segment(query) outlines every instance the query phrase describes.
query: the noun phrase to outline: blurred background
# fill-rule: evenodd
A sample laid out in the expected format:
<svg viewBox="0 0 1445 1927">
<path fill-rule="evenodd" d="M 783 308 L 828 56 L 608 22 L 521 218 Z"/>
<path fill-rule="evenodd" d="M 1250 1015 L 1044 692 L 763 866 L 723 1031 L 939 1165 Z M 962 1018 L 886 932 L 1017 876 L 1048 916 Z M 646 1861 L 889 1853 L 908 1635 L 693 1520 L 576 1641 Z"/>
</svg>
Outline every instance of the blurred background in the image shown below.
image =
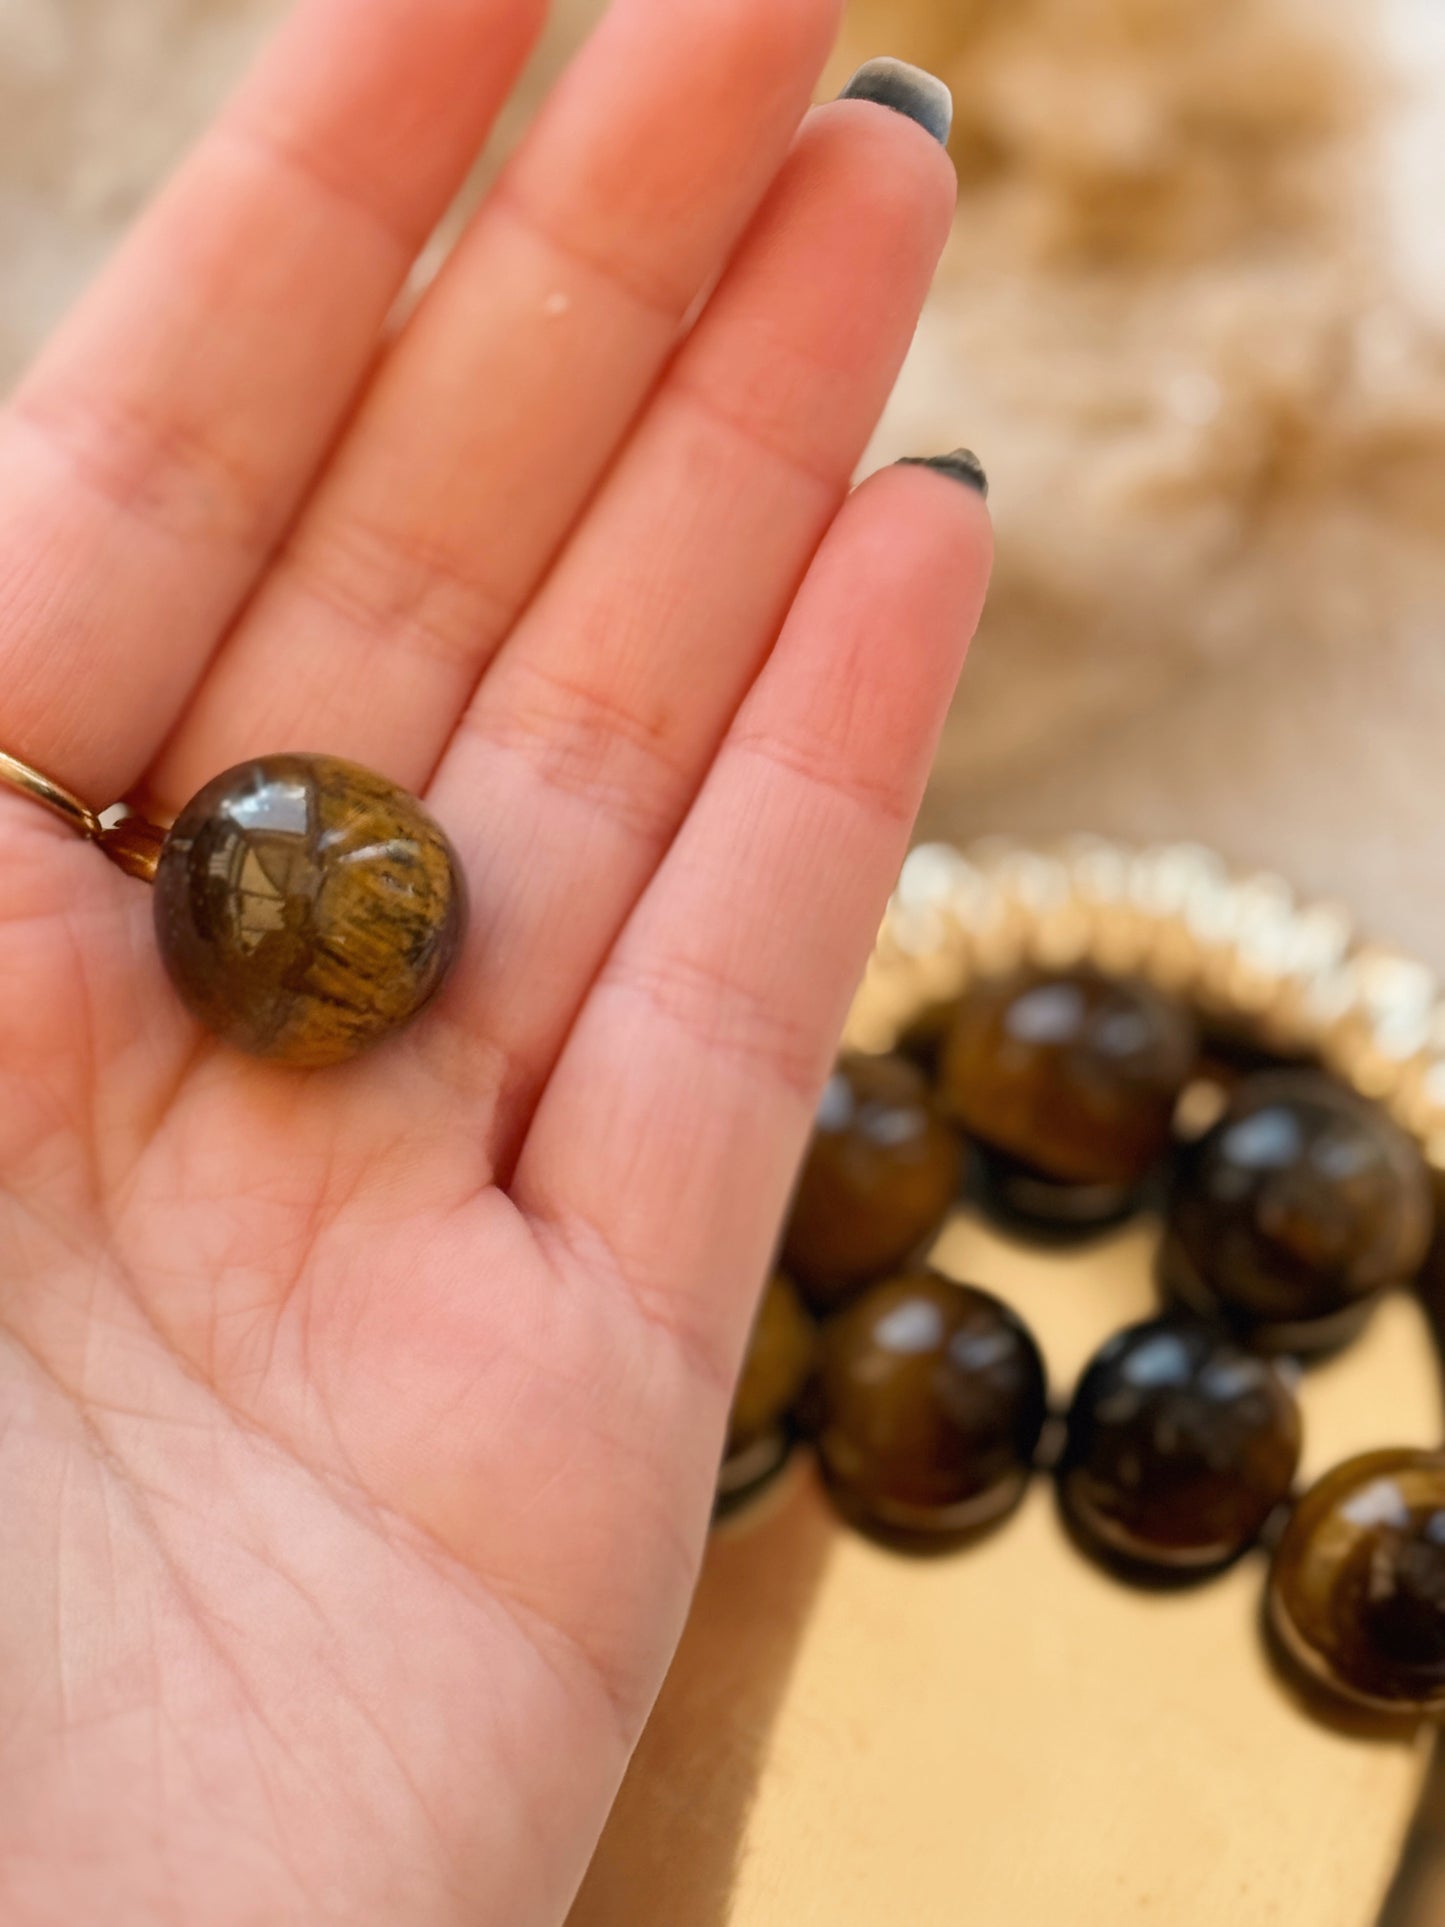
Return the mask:
<svg viewBox="0 0 1445 1927">
<path fill-rule="evenodd" d="M 954 86 L 962 196 L 952 250 L 871 461 L 970 444 L 988 465 L 1000 539 L 995 593 L 937 768 L 923 834 L 1070 831 L 1199 838 L 1242 865 L 1278 868 L 1306 891 L 1346 898 L 1372 929 L 1445 965 L 1445 9 L 1438 0 L 855 0 L 830 84 L 882 51 L 928 64 Z M 281 9 L 280 0 L 6 0 L 0 11 L 0 384 L 8 379 L 220 96 Z M 601 0 L 562 0 L 505 142 Z"/>
</svg>

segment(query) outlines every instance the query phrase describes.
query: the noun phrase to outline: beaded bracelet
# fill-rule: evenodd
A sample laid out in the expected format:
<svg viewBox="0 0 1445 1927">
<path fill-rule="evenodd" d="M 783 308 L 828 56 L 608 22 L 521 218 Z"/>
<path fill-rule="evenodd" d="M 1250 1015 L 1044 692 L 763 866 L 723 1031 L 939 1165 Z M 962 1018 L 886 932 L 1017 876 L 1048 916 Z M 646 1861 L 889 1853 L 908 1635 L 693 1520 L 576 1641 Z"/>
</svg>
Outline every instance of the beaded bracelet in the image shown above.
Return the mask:
<svg viewBox="0 0 1445 1927">
<path fill-rule="evenodd" d="M 1092 838 L 1053 849 L 923 847 L 909 859 L 823 1101 L 737 1396 L 718 1498 L 729 1511 L 770 1482 L 800 1439 L 812 1444 L 827 1491 L 849 1523 L 899 1546 L 960 1547 L 1011 1511 L 1036 1473 L 1053 1474 L 1065 1526 L 1081 1548 L 1128 1582 L 1177 1585 L 1206 1579 L 1262 1545 L 1268 1552 L 1267 1618 L 1280 1657 L 1339 1706 L 1406 1720 L 1445 1712 L 1445 1452 L 1383 1446 L 1344 1462 L 1299 1496 L 1298 1372 L 1354 1339 L 1386 1292 L 1415 1281 L 1432 1242 L 1436 1169 L 1445 1158 L 1445 1033 L 1430 973 L 1402 956 L 1360 942 L 1335 906 L 1300 906 L 1276 878 L 1233 879 L 1207 851 L 1178 846 L 1134 853 Z M 1093 1236 L 1147 1207 L 1161 1214 L 1160 1314 L 1111 1338 L 1082 1373 L 1065 1413 L 1050 1417 L 1043 1355 L 1023 1321 L 988 1291 L 926 1269 L 929 1244 L 962 1195 L 1017 1234 L 1058 1244 Z"/>
</svg>

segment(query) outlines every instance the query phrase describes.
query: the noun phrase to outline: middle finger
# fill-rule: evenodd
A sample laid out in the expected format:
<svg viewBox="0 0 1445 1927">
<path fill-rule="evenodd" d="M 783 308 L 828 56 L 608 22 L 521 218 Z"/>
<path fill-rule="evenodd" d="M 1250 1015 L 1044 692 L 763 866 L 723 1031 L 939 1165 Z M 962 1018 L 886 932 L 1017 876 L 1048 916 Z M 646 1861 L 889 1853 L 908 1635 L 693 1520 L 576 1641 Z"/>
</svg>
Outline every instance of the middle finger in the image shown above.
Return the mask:
<svg viewBox="0 0 1445 1927">
<path fill-rule="evenodd" d="M 780 165 L 831 43 L 839 0 L 619 0 L 572 67 L 381 369 L 348 437 L 270 578 L 218 658 L 147 786 L 158 804 L 175 806 L 217 770 L 261 751 L 326 747 L 420 789 L 482 672 L 596 485 L 675 344 L 685 313 L 717 270 Z"/>
</svg>

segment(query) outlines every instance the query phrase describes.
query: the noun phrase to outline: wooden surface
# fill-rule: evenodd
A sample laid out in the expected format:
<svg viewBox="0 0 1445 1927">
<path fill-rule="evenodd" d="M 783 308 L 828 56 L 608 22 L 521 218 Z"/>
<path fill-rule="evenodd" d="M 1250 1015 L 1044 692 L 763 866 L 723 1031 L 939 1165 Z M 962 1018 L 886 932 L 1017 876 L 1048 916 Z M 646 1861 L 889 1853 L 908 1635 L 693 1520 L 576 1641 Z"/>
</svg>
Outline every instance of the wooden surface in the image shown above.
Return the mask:
<svg viewBox="0 0 1445 1927">
<path fill-rule="evenodd" d="M 1343 1735 L 1308 1715 L 1272 1672 L 1258 1631 L 1262 1560 L 1186 1594 L 1135 1593 L 1102 1576 L 1063 1538 L 1046 1480 L 991 1539 L 946 1559 L 902 1559 L 834 1526 L 809 1470 L 716 1537 L 683 1645 L 570 1922 L 574 1927 L 1108 1927 L 1139 1920 L 1179 1927 L 1370 1927 L 1378 1918 L 1425 1775 L 1420 1745 Z M 1150 1227 L 1127 1230 L 1081 1255 L 1043 1256 L 960 1220 L 940 1250 L 946 1268 L 996 1288 L 1030 1319 L 1061 1389 L 1108 1331 L 1149 1309 Z M 1395 1300 L 1356 1349 L 1311 1374 L 1303 1388 L 1307 1474 L 1370 1444 L 1437 1440 L 1442 1416 L 1432 1351 L 1418 1311 Z"/>
</svg>

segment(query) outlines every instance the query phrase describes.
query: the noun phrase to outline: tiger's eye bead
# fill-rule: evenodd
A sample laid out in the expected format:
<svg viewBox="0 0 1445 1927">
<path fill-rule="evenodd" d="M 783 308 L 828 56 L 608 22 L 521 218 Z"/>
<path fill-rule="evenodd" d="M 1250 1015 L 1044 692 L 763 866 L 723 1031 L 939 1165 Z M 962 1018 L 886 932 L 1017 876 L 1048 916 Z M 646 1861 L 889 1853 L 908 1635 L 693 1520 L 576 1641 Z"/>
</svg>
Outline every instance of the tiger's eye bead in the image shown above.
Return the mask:
<svg viewBox="0 0 1445 1927">
<path fill-rule="evenodd" d="M 867 1283 L 898 1268 L 919 1252 L 939 1229 L 957 1195 L 961 1175 L 962 1147 L 937 1112 L 923 1076 L 914 1066 L 897 1057 L 843 1056 L 825 1088 L 816 1118 L 814 1134 L 795 1193 L 784 1238 L 782 1265 L 817 1311 L 832 1310 Z"/>
<path fill-rule="evenodd" d="M 436 992 L 461 944 L 466 922 L 466 894 L 456 855 L 443 832 L 410 795 L 366 769 L 326 756 L 287 754 L 258 758 L 215 778 L 186 806 L 166 839 L 155 879 L 155 922 L 162 958 L 184 1003 L 203 1024 L 241 1051 L 301 1066 L 325 1066 L 351 1057 L 408 1023 Z"/>
<path fill-rule="evenodd" d="M 863 1523 L 913 1534 L 950 1534 L 972 1530 L 1007 1512 L 1023 1491 L 1046 1414 L 1045 1370 L 1034 1339 L 1014 1313 L 990 1295 L 931 1273 L 918 1273 L 877 1285 L 824 1328 L 820 1374 L 818 1448 L 826 1476 L 844 1511 Z"/>
<path fill-rule="evenodd" d="M 1445 1454 L 1398 1449 L 1363 1454 L 1330 1471 L 1301 1499 L 1276 1550 L 1269 1587 L 1269 1616 L 1285 1652 L 1318 1684 L 1348 1703 L 1388 1714 L 1445 1714 Z"/>
<path fill-rule="evenodd" d="M 980 984 L 962 999 L 942 1056 L 939 1099 L 946 1114 L 992 1154 L 984 1163 L 989 1194 L 1007 1215 L 1058 1230 L 1087 1228 L 1120 1217 L 1169 1144 L 1173 1110 L 1195 1060 L 1198 1038 L 1190 1015 L 1143 984 L 1107 979 L 1085 970 L 1074 969 Z"/>
<path fill-rule="evenodd" d="M 1289 1071 L 1262 1075 L 1240 1084 L 1217 1124 L 1179 1154 L 1162 1271 L 1171 1291 L 1198 1312 L 1225 1317 L 1264 1348 L 1306 1351 L 1337 1344 L 1354 1332 L 1383 1288 L 1409 1278 L 1422 1261 L 1429 1241 L 1433 1210 L 1426 1167 L 1412 1140 L 1381 1111 L 1318 1071 Z"/>
<path fill-rule="evenodd" d="M 731 1413 L 726 1451 L 718 1485 L 719 1501 L 732 1504 L 765 1484 L 785 1461 L 793 1444 L 796 1408 L 812 1376 L 817 1346 L 817 1331 L 787 1279 L 777 1275 L 768 1286 L 759 1309 Z"/>
<path fill-rule="evenodd" d="M 1300 1424 L 1293 1396 L 1274 1366 L 1193 1320 L 1165 1317 L 1132 1327 L 1108 1341 L 1087 1368 L 1075 1393 L 1058 1480 L 1065 1511 L 1084 1541 L 1114 1567 L 1134 1576 L 1183 1576 L 1221 1569 L 1254 1543 L 1274 1509 L 1289 1495 L 1300 1453 Z"/>
</svg>

